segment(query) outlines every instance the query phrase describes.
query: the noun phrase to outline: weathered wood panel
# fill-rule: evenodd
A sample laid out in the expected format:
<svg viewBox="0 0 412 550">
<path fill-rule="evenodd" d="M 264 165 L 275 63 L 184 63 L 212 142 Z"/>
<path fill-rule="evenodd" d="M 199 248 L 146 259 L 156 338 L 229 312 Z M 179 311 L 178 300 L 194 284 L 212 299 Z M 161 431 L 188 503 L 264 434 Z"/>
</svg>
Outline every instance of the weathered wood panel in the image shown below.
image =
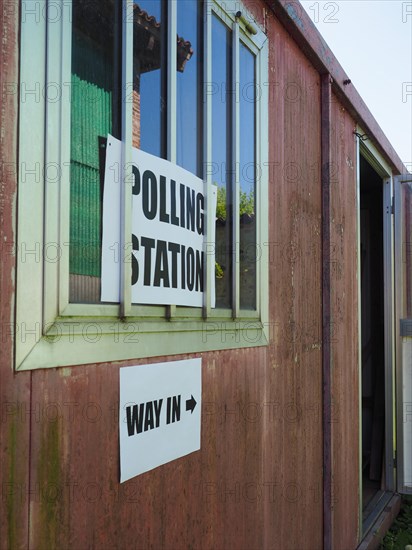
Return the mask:
<svg viewBox="0 0 412 550">
<path fill-rule="evenodd" d="M 333 519 L 334 549 L 345 550 L 357 547 L 359 531 L 358 521 L 359 517 L 359 382 L 358 349 L 359 336 L 358 329 L 357 232 L 356 178 L 356 143 L 354 134 L 355 122 L 333 95 L 332 110 L 332 159 L 331 204 L 332 209 L 331 232 L 331 293 L 333 330 L 332 347 L 332 393 L 333 397 L 332 418 L 333 480 Z"/>
<path fill-rule="evenodd" d="M 0 349 L 0 373 L 2 409 L 1 438 L 2 488 L 12 489 L 2 500 L 1 547 L 10 548 L 138 548 L 251 548 L 315 550 L 322 547 L 322 458 L 321 267 L 320 80 L 317 72 L 263 2 L 251 0 L 246 3 L 267 30 L 270 43 L 269 95 L 270 105 L 269 225 L 270 315 L 270 347 L 203 354 L 202 450 L 119 485 L 118 431 L 119 363 L 12 374 L 12 341 L 10 337 Z M 335 549 L 355 548 L 357 542 L 358 500 L 358 397 L 355 160 L 353 121 L 336 101 L 333 105 L 333 154 L 338 179 L 332 182 L 332 306 L 336 337 L 333 343 L 333 475 L 335 483 L 333 521 Z M 1 62 L 2 82 L 17 82 L 17 17 L 2 11 L 3 48 Z M 8 93 L 2 103 L 1 159 L 16 161 L 17 96 Z M 0 285 L 2 330 L 12 320 L 14 256 L 2 252 Z M 14 241 L 13 219 L 16 178 L 13 171 L 2 180 L 1 243 Z M 148 361 L 174 360 L 178 357 L 153 358 Z"/>
<path fill-rule="evenodd" d="M 0 397 L 1 409 L 0 432 L 1 495 L 0 510 L 0 548 L 25 548 L 27 544 L 28 522 L 29 453 L 30 411 L 30 373 L 26 373 L 22 376 L 15 376 L 12 369 L 13 355 L 14 290 L 15 246 L 16 240 L 14 210 L 16 199 L 17 133 L 18 71 L 18 3 L 3 3 L 0 12 L 1 46 L 0 51 L 0 91 L 1 95 L 0 110 L 0 248 L 0 332 L 1 336 L 0 355 Z M 25 327 L 18 327 L 16 338 L 21 337 L 21 331 Z"/>
<path fill-rule="evenodd" d="M 263 548 L 264 522 L 263 508 L 265 487 L 262 467 L 263 437 L 262 391 L 265 379 L 266 349 L 209 353 L 203 356 L 203 379 L 202 450 L 119 485 L 118 432 L 118 387 L 119 367 L 113 364 L 33 372 L 33 402 L 42 407 L 41 421 L 32 425 L 31 498 L 31 517 L 30 544 L 31 548 L 80 547 L 124 548 L 131 545 L 137 548 Z"/>
<path fill-rule="evenodd" d="M 269 135 L 271 172 L 269 201 L 270 209 L 270 314 L 273 336 L 269 352 L 270 360 L 266 385 L 266 400 L 277 407 L 274 419 L 269 417 L 266 428 L 265 463 L 266 477 L 280 486 L 280 498 L 266 505 L 266 548 L 311 549 L 322 547 L 322 454 L 321 276 L 320 95 L 320 77 L 279 23 L 271 18 L 267 21 L 270 44 L 270 63 L 269 82 L 270 96 Z"/>
</svg>

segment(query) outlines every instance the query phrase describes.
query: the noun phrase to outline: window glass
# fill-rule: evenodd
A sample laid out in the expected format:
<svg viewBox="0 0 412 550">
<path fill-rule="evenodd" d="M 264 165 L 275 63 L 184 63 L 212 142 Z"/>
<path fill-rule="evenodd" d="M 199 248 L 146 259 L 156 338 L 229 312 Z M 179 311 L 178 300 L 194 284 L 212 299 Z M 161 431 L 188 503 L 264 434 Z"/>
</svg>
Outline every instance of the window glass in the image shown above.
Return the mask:
<svg viewBox="0 0 412 550">
<path fill-rule="evenodd" d="M 239 91 L 240 97 L 240 208 L 239 212 L 240 222 L 240 308 L 256 310 L 256 202 L 255 198 L 256 188 L 256 95 L 255 68 L 255 55 L 241 43 L 240 48 L 240 87 Z"/>
<path fill-rule="evenodd" d="M 231 76 L 232 66 L 232 40 L 231 31 L 217 17 L 213 15 L 212 28 L 212 78 L 213 86 L 212 109 L 212 159 L 213 183 L 218 186 L 217 197 L 215 262 L 216 285 L 216 307 L 223 307 L 230 308 L 232 304 L 232 183 L 233 176 L 232 161 L 232 80 Z"/>
<path fill-rule="evenodd" d="M 103 189 L 105 139 L 108 133 L 116 134 L 114 121 L 117 110 L 112 107 L 118 94 L 113 93 L 116 88 L 114 64 L 114 34 L 115 4 L 109 0 L 101 0 L 98 12 L 94 4 L 85 0 L 73 0 L 71 110 L 70 214 L 70 301 L 87 303 L 100 301 L 102 193 Z"/>
<path fill-rule="evenodd" d="M 161 22 L 167 21 L 163 11 L 166 7 L 166 3 L 159 0 L 140 0 L 134 4 L 133 23 L 134 23 L 133 42 L 133 146 L 159 157 L 164 157 L 165 149 L 166 84 L 166 39 L 166 25 Z"/>
<path fill-rule="evenodd" d="M 98 11 L 90 0 L 73 0 L 71 130 L 70 243 L 70 302 L 95 303 L 100 301 L 102 207 L 106 137 L 108 132 L 120 138 L 121 87 L 120 83 L 122 4 L 111 0 L 101 0 Z M 233 297 L 233 198 L 234 178 L 233 155 L 233 111 L 234 85 L 232 81 L 233 58 L 231 29 L 212 12 L 212 83 L 209 89 L 212 94 L 212 182 L 218 186 L 217 198 L 215 264 L 216 308 L 231 308 Z M 166 27 L 168 3 L 161 0 L 140 0 L 133 3 L 133 146 L 160 157 L 165 157 L 166 127 L 167 39 Z M 203 98 L 203 16 L 202 1 L 180 0 L 177 4 L 177 83 L 176 140 L 177 164 L 203 178 L 203 120 L 205 105 Z M 256 309 L 256 103 L 256 60 L 254 54 L 240 42 L 239 85 L 240 209 L 238 213 L 240 226 L 240 289 L 240 308 Z"/>
<path fill-rule="evenodd" d="M 203 177 L 202 161 L 203 157 L 203 129 L 202 120 L 203 116 L 202 85 L 203 58 L 202 35 L 203 22 L 202 9 L 202 3 L 192 0 L 179 0 L 177 7 L 177 31 L 178 35 L 177 52 L 177 163 L 181 166 L 200 177 Z"/>
</svg>

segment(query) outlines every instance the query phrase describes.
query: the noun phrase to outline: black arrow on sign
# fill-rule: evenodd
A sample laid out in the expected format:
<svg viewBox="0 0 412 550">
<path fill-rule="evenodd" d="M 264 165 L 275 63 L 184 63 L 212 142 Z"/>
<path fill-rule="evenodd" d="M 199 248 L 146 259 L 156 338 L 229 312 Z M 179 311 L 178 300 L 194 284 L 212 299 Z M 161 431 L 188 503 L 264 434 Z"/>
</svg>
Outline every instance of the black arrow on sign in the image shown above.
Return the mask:
<svg viewBox="0 0 412 550">
<path fill-rule="evenodd" d="M 194 395 L 191 395 L 191 399 L 187 400 L 186 401 L 186 411 L 190 410 L 192 414 L 195 407 L 197 403 L 193 396 Z"/>
</svg>

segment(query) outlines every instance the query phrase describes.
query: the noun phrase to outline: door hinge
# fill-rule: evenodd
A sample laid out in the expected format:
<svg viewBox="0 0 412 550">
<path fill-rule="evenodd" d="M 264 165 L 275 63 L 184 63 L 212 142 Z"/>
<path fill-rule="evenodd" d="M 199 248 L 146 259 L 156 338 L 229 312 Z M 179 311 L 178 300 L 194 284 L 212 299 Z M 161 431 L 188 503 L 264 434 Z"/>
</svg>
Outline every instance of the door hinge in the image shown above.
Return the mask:
<svg viewBox="0 0 412 550">
<path fill-rule="evenodd" d="M 390 204 L 386 206 L 386 213 L 389 214 L 394 214 L 394 197 L 391 197 L 390 202 Z"/>
<path fill-rule="evenodd" d="M 397 466 L 397 452 L 398 451 L 394 450 L 393 461 L 393 466 L 396 470 Z"/>
</svg>

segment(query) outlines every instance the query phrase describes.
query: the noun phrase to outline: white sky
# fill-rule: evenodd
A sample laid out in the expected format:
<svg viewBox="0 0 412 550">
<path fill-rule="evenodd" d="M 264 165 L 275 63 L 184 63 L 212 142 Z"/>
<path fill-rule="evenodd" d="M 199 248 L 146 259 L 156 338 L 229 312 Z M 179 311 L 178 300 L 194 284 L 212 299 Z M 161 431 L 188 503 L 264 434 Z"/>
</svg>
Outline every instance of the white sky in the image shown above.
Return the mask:
<svg viewBox="0 0 412 550">
<path fill-rule="evenodd" d="M 412 0 L 340 0 L 330 1 L 300 0 L 303 6 L 367 105 L 394 148 L 411 173 L 412 171 Z"/>
</svg>

